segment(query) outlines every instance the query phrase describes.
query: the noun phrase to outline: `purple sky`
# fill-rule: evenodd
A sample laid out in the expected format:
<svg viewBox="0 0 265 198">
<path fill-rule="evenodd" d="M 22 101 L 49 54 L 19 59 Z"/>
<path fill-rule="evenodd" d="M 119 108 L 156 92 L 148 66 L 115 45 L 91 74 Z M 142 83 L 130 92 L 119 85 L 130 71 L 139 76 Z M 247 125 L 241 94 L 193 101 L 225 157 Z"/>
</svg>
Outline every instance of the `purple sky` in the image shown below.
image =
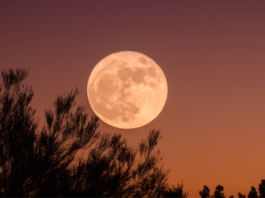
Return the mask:
<svg viewBox="0 0 265 198">
<path fill-rule="evenodd" d="M 189 197 L 198 197 L 204 185 L 208 186 L 213 194 L 216 185 L 223 184 L 225 196 L 237 196 L 239 191 L 247 196 L 251 186 L 257 187 L 265 176 L 264 142 L 265 136 L 265 40 L 265 1 L 247 1 L 243 0 L 227 1 L 138 1 L 97 1 L 41 0 L 37 1 L 29 0 L 18 1 L 0 0 L 0 69 L 17 68 L 29 68 L 30 72 L 27 82 L 32 85 L 35 93 L 32 104 L 37 111 L 41 127 L 44 123 L 44 110 L 49 108 L 58 94 L 62 94 L 78 86 L 81 92 L 77 99 L 78 104 L 87 106 L 88 112 L 92 113 L 86 94 L 87 81 L 91 71 L 100 60 L 112 53 L 127 50 L 140 52 L 152 58 L 163 70 L 168 82 L 168 96 L 166 104 L 160 115 L 152 123 L 137 129 L 125 130 L 114 128 L 100 121 L 100 130 L 122 133 L 130 145 L 136 145 L 154 128 L 161 129 L 162 138 L 158 146 L 164 156 L 164 169 L 171 169 L 168 182 L 176 185 L 184 179 L 184 190 L 189 190 Z"/>
</svg>

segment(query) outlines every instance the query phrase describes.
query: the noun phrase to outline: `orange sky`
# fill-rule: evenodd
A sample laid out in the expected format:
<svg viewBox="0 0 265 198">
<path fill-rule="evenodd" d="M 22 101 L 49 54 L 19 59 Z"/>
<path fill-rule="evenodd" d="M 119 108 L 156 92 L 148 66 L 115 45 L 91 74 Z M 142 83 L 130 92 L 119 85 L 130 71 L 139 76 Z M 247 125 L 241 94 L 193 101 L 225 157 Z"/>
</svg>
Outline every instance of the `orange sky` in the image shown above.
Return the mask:
<svg viewBox="0 0 265 198">
<path fill-rule="evenodd" d="M 188 190 L 190 197 L 199 197 L 199 191 L 207 184 L 212 195 L 217 185 L 223 185 L 225 196 L 237 196 L 239 191 L 247 196 L 251 186 L 258 187 L 262 179 L 265 179 L 264 141 L 265 137 L 265 36 L 265 1 L 169 1 L 91 1 L 45 0 L 35 1 L 1 0 L 0 5 L 0 69 L 16 68 L 20 67 L 31 68 L 27 82 L 32 85 L 35 93 L 32 104 L 40 119 L 40 125 L 44 124 L 44 110 L 49 108 L 57 96 L 78 86 L 81 92 L 77 99 L 79 104 L 87 106 L 89 112 L 92 112 L 87 99 L 86 92 L 87 80 L 94 66 L 103 58 L 112 53 L 125 50 L 140 52 L 152 58 L 162 69 L 168 81 L 168 99 L 162 112 L 154 121 L 141 128 L 128 130 L 117 129 L 101 122 L 100 130 L 122 133 L 130 145 L 136 145 L 154 128 L 161 129 L 162 138 L 158 146 L 164 156 L 164 167 L 171 169 L 168 182 L 176 185 L 184 179 L 184 190 Z"/>
</svg>

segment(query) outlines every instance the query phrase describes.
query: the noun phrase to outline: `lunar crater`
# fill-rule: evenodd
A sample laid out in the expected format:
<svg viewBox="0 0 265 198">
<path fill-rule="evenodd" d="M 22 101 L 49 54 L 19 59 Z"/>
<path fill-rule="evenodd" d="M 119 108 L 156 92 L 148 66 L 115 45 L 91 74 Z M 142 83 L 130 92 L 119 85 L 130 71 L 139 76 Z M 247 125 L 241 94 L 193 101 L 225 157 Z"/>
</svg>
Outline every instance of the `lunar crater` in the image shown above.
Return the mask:
<svg viewBox="0 0 265 198">
<path fill-rule="evenodd" d="M 145 58 L 141 57 L 140 56 L 139 61 L 140 63 L 144 65 L 148 64 L 147 63 L 147 60 Z"/>
</svg>

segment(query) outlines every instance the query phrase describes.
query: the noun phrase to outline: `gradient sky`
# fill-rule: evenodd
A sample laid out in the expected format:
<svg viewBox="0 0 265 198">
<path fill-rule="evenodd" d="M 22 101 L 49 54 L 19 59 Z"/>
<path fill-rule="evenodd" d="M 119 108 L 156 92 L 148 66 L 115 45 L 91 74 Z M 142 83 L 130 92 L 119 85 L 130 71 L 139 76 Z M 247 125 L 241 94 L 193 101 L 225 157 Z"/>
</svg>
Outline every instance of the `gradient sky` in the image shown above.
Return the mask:
<svg viewBox="0 0 265 198">
<path fill-rule="evenodd" d="M 168 182 L 175 185 L 184 180 L 184 190 L 188 190 L 190 197 L 199 197 L 199 192 L 206 184 L 210 189 L 211 195 L 219 184 L 223 185 L 225 196 L 237 196 L 239 191 L 247 196 L 252 185 L 258 189 L 261 179 L 265 179 L 265 160 L 264 156 L 265 146 L 265 47 L 265 1 L 177 1 L 173 0 L 161 1 L 96 1 L 42 0 L 36 1 L 0 0 L 0 69 L 17 68 L 30 68 L 30 73 L 26 81 L 32 85 L 35 94 L 32 103 L 40 120 L 40 125 L 44 125 L 44 110 L 49 108 L 58 94 L 62 94 L 78 86 L 81 92 L 77 99 L 78 104 L 85 105 L 90 113 L 92 112 L 87 99 L 86 88 L 90 72 L 99 61 L 111 53 L 127 50 L 140 52 L 152 58 L 162 69 L 168 81 L 168 97 L 164 108 L 159 116 L 152 122 L 138 129 L 125 130 L 114 128 L 100 121 L 100 130 L 122 134 L 128 141 L 129 145 L 137 145 L 153 128 L 160 129 L 162 138 L 157 146 L 161 151 L 164 157 L 163 161 L 165 169 L 171 169 Z"/>
</svg>

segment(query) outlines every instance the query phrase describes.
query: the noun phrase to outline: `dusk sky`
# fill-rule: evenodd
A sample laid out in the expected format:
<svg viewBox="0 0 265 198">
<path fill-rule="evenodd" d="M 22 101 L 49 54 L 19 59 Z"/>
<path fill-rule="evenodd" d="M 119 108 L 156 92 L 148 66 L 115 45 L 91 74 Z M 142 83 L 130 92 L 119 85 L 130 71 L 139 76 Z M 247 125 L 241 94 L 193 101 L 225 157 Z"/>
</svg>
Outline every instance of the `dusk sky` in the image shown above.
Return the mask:
<svg viewBox="0 0 265 198">
<path fill-rule="evenodd" d="M 121 51 L 134 51 L 143 53 L 154 60 L 162 69 L 166 77 L 168 85 L 168 94 L 166 103 L 159 116 L 145 126 L 135 129 L 121 129 L 115 128 L 101 121 L 99 129 L 106 132 L 121 133 L 131 146 L 137 146 L 140 141 L 146 138 L 151 129 L 161 129 L 161 139 L 157 147 L 164 157 L 163 162 L 165 169 L 170 169 L 168 183 L 176 185 L 183 180 L 185 190 L 189 191 L 189 197 L 199 197 L 199 191 L 207 184 L 212 195 L 217 185 L 223 185 L 225 196 L 238 196 L 239 191 L 247 196 L 252 186 L 257 187 L 265 177 L 265 55 L 265 1 L 179 1 L 175 0 L 159 1 L 154 0 L 146 1 L 97 1 L 41 0 L 37 1 L 29 0 L 18 1 L 0 0 L 0 70 L 12 68 L 22 68 L 31 69 L 26 82 L 32 85 L 35 94 L 31 105 L 37 110 L 40 126 L 44 125 L 44 110 L 50 108 L 58 95 L 69 92 L 77 86 L 81 92 L 77 98 L 77 103 L 86 106 L 90 116 L 93 112 L 87 98 L 87 84 L 90 73 L 98 62 L 110 54 Z"/>
</svg>

